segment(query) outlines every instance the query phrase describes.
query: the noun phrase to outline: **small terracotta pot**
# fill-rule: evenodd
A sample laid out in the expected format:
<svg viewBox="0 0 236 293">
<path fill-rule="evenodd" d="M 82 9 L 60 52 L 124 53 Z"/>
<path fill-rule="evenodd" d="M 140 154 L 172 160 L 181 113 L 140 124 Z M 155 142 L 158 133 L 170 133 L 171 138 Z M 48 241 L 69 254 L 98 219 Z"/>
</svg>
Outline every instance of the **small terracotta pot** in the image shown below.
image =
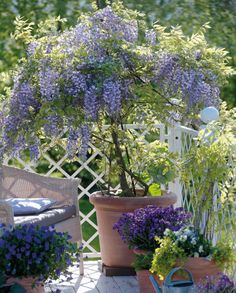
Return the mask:
<svg viewBox="0 0 236 293">
<path fill-rule="evenodd" d="M 32 284 L 34 283 L 35 279 L 36 278 L 30 277 L 26 277 L 24 278 L 9 278 L 7 281 L 8 284 L 15 283 L 17 283 L 24 287 L 26 289 L 27 293 L 44 293 L 44 285 L 42 284 L 36 285 L 38 286 L 32 289 Z"/>
<path fill-rule="evenodd" d="M 139 270 L 141 271 L 136 271 L 137 278 L 139 286 L 140 292 L 141 293 L 155 293 L 155 290 L 152 284 L 150 279 L 149 278 L 151 274 L 152 273 L 148 270 Z M 155 279 L 158 278 L 155 274 Z M 160 284 L 159 281 L 161 280 L 158 280 L 158 284 Z"/>
<path fill-rule="evenodd" d="M 175 267 L 180 266 L 192 273 L 193 279 L 195 283 L 197 283 L 202 279 L 203 279 L 207 276 L 213 276 L 217 277 L 219 273 L 221 273 L 220 269 L 217 266 L 213 261 L 210 261 L 205 258 L 201 257 L 197 258 L 189 257 L 185 262 L 183 266 L 181 262 L 177 262 Z M 155 291 L 153 287 L 149 278 L 151 274 L 152 273 L 148 270 L 141 270 L 136 272 L 139 285 L 140 289 L 140 293 L 155 293 Z M 155 278 L 160 287 L 162 287 L 164 280 L 160 280 L 158 276 L 154 275 Z M 183 276 L 176 274 L 175 274 L 172 279 L 173 280 L 182 280 Z M 145 251 L 136 249 L 134 254 L 145 254 Z"/>
<path fill-rule="evenodd" d="M 170 192 L 166 192 L 161 196 L 133 197 L 103 196 L 102 192 L 95 192 L 90 196 L 89 200 L 95 207 L 97 215 L 99 237 L 101 252 L 102 261 L 106 266 L 115 267 L 126 267 L 130 268 L 134 260 L 134 255 L 133 251 L 128 249 L 127 245 L 122 241 L 117 231 L 113 230 L 114 224 L 118 221 L 122 214 L 128 212 L 132 212 L 138 208 L 142 208 L 148 205 L 152 205 L 156 206 L 165 207 L 172 205 L 176 202 L 177 198 L 175 194 Z"/>
<path fill-rule="evenodd" d="M 149 278 L 151 274 L 152 273 L 148 270 L 144 269 L 142 270 L 136 271 L 137 278 L 139 286 L 140 292 L 141 293 L 155 293 L 155 291 L 151 282 Z M 137 255 L 147 255 L 150 253 L 154 253 L 151 251 L 140 249 L 133 249 L 134 254 Z M 157 275 L 154 276 L 154 277 L 159 279 Z"/>
<path fill-rule="evenodd" d="M 213 276 L 217 277 L 218 274 L 222 272 L 221 271 L 214 261 L 207 260 L 207 259 L 203 257 L 199 257 L 193 258 L 195 257 L 188 257 L 183 266 L 186 269 L 191 272 L 195 283 L 199 282 L 199 281 L 207 276 Z"/>
</svg>

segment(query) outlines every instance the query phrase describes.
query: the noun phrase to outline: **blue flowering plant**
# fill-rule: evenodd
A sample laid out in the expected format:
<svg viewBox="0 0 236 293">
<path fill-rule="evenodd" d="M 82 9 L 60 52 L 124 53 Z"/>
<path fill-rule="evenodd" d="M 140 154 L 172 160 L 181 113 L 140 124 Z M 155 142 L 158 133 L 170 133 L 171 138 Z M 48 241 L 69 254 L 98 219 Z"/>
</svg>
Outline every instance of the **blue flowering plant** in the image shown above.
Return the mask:
<svg viewBox="0 0 236 293">
<path fill-rule="evenodd" d="M 230 280 L 228 276 L 222 273 L 217 276 L 207 276 L 196 285 L 197 292 L 202 293 L 235 293 L 236 291 L 236 286 L 233 281 Z"/>
<path fill-rule="evenodd" d="M 78 155 L 81 159 L 86 156 L 90 140 L 97 143 L 108 161 L 108 174 L 115 173 L 123 195 L 135 196 L 135 182 L 141 185 L 147 194 L 149 187 L 148 183 L 154 174 L 160 174 L 167 182 L 171 176 L 166 177 L 165 164 L 170 165 L 170 161 L 166 160 L 160 170 L 151 173 L 145 170 L 141 173 L 132 160 L 136 149 L 142 149 L 141 154 L 145 152 L 145 144 L 138 142 L 136 136 L 125 130 L 125 124 L 132 123 L 151 125 L 160 122 L 191 121 L 203 106 L 220 106 L 220 87 L 233 72 L 227 65 L 228 58 L 225 50 L 209 47 L 204 36 L 207 25 L 203 26 L 200 31 L 190 37 L 185 36 L 180 27 L 166 29 L 157 23 L 151 28 L 147 27 L 142 14 L 125 8 L 120 1 L 113 1 L 103 9 L 95 7 L 94 11 L 81 15 L 78 24 L 73 28 L 57 30 L 65 26 L 64 20 L 59 18 L 41 23 L 36 35 L 32 35 L 33 27 L 21 18 L 16 19 L 16 39 L 22 39 L 27 45 L 26 56 L 21 61 L 14 77 L 13 88 L 0 116 L 1 133 L 0 142 L 0 153 L 12 154 L 18 156 L 21 150 L 29 149 L 32 159 L 36 159 L 40 156 L 39 147 L 41 142 L 48 142 L 49 138 L 59 139 L 62 129 L 67 128 L 67 151 L 69 159 Z M 108 176 L 110 183 L 112 178 Z"/>
<path fill-rule="evenodd" d="M 220 269 L 229 268 L 230 266 L 234 267 L 235 263 L 235 251 L 231 245 L 219 242 L 214 246 L 212 242 L 205 238 L 205 236 L 198 231 L 192 226 L 185 226 L 177 231 L 171 231 L 170 229 L 166 229 L 164 233 L 164 237 L 156 237 L 157 242 L 155 252 L 153 256 L 152 264 L 151 268 L 151 272 L 159 275 L 159 277 L 163 279 L 174 266 L 175 268 L 177 260 L 182 266 L 188 257 L 203 257 L 209 260 L 213 260 Z"/>
<path fill-rule="evenodd" d="M 40 227 L 36 225 L 19 225 L 10 230 L 3 227 L 0 239 L 0 272 L 6 280 L 9 278 L 16 278 L 33 277 L 35 281 L 33 286 L 37 284 L 37 282 L 43 282 L 50 279 L 58 279 L 62 273 L 64 278 L 71 278 L 71 272 L 68 271 L 68 267 L 74 262 L 79 263 L 80 254 L 76 244 L 69 241 L 72 238 L 66 233 L 57 232 L 53 227 Z"/>
<path fill-rule="evenodd" d="M 157 236 L 161 238 L 164 237 L 164 232 L 168 229 L 171 231 L 178 231 L 183 227 L 190 223 L 191 215 L 190 213 L 186 213 L 182 208 L 173 208 L 172 206 L 164 208 L 159 207 L 150 205 L 144 208 L 140 208 L 135 210 L 134 212 L 124 213 L 119 220 L 114 226 L 114 229 L 117 230 L 123 241 L 128 245 L 130 249 L 140 249 L 150 251 L 154 251 L 156 247 L 156 242 L 155 237 Z"/>
</svg>

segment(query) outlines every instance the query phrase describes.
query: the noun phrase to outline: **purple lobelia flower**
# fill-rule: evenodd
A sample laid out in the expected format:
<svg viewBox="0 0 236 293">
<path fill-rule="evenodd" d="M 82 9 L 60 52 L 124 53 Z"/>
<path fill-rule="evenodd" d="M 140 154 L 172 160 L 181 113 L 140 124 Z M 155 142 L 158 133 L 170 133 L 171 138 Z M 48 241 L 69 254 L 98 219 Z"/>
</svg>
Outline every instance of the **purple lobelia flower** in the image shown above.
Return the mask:
<svg viewBox="0 0 236 293">
<path fill-rule="evenodd" d="M 235 293 L 236 291 L 236 287 L 233 281 L 230 280 L 228 276 L 222 273 L 221 273 L 216 276 L 207 276 L 199 282 L 196 286 L 197 289 L 199 293 Z"/>
<path fill-rule="evenodd" d="M 66 276 L 70 276 L 70 273 L 67 269 L 69 265 L 75 261 L 79 263 L 79 255 L 80 251 L 75 244 L 68 241 L 68 233 L 57 232 L 53 227 L 30 225 L 24 224 L 26 225 L 19 225 L 13 228 L 9 231 L 9 227 L 5 226 L 1 227 L 0 252 L 0 256 L 1 260 L 0 265 L 0 271 L 4 273 L 4 277 L 8 278 L 13 275 L 20 278 L 29 276 L 35 278 L 36 284 L 38 280 L 41 281 L 45 281 L 49 278 L 53 279 L 57 279 L 61 273 Z"/>
<path fill-rule="evenodd" d="M 186 225 L 190 223 L 191 214 L 186 212 L 181 208 L 173 208 L 172 206 L 165 208 L 158 207 L 154 206 L 147 206 L 147 207 L 138 209 L 133 212 L 128 213 L 124 213 L 119 220 L 114 226 L 113 229 L 117 230 L 121 237 L 123 241 L 127 243 L 130 248 L 136 248 L 141 249 L 154 250 L 156 246 L 155 236 L 163 237 L 165 229 L 169 229 L 173 231 L 177 231 L 181 228 Z"/>
</svg>

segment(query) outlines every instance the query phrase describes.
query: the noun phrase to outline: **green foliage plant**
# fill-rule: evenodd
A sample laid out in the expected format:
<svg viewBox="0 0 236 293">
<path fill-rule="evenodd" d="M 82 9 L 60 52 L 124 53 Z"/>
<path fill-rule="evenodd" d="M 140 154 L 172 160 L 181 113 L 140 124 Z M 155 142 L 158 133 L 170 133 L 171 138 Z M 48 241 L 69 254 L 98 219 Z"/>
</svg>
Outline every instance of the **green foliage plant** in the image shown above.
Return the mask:
<svg viewBox="0 0 236 293">
<path fill-rule="evenodd" d="M 157 274 L 162 281 L 164 278 L 176 264 L 177 259 L 178 260 L 183 260 L 187 257 L 185 253 L 184 249 L 180 248 L 172 239 L 168 237 L 163 237 L 165 238 L 156 238 L 158 247 L 155 251 L 153 258 L 151 267 L 150 271 L 153 273 Z"/>
<path fill-rule="evenodd" d="M 135 258 L 133 264 L 132 264 L 135 270 L 136 271 L 145 270 L 149 270 L 151 267 L 153 256 L 152 252 L 147 254 L 145 254 L 135 255 Z"/>
<path fill-rule="evenodd" d="M 235 122 L 236 124 L 236 108 L 227 111 L 226 103 L 222 103 L 220 113 L 220 120 L 209 123 L 204 129 L 200 131 L 198 136 L 188 152 L 184 155 L 183 162 L 181 169 L 182 179 L 189 189 L 194 191 L 191 195 L 192 206 L 194 211 L 193 216 L 193 220 L 195 227 L 201 227 L 203 234 L 210 239 L 218 233 L 223 234 L 227 228 L 227 238 L 230 243 L 235 234 L 236 223 L 235 222 L 235 199 L 236 177 L 235 169 L 236 155 L 235 151 L 236 139 Z"/>
<path fill-rule="evenodd" d="M 217 265 L 223 269 L 229 272 L 232 272 L 232 268 L 234 270 L 236 262 L 236 254 L 235 249 L 232 249 L 232 241 L 230 245 L 229 241 L 224 238 L 217 242 L 217 245 L 213 247 L 212 252 L 212 258 Z"/>
</svg>

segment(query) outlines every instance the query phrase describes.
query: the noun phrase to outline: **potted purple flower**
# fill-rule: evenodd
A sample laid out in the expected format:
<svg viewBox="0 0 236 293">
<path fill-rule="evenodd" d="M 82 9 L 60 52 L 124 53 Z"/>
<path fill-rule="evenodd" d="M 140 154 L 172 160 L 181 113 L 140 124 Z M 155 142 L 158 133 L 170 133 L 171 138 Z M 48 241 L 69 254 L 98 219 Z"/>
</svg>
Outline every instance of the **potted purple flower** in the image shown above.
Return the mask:
<svg viewBox="0 0 236 293">
<path fill-rule="evenodd" d="M 143 208 L 137 209 L 133 212 L 125 213 L 120 217 L 119 221 L 115 224 L 113 228 L 118 232 L 122 240 L 127 244 L 130 249 L 134 249 L 154 252 L 156 246 L 156 242 L 155 237 L 157 236 L 162 238 L 166 229 L 173 231 L 177 231 L 184 226 L 190 224 L 191 214 L 184 211 L 183 208 L 175 208 L 171 206 L 164 208 L 159 207 L 150 205 Z"/>
<path fill-rule="evenodd" d="M 34 292 L 39 293 L 44 292 L 44 281 L 51 279 L 58 279 L 62 274 L 66 278 L 71 278 L 71 272 L 67 269 L 75 260 L 79 265 L 79 250 L 76 244 L 69 241 L 71 237 L 66 233 L 56 232 L 53 227 L 41 227 L 33 225 L 20 225 L 9 230 L 3 227 L 0 239 L 0 266 L 1 278 L 5 280 L 6 283 L 11 284 L 17 283 L 21 285 L 30 292 Z"/>
<path fill-rule="evenodd" d="M 155 292 L 151 283 L 149 280 L 150 273 L 149 269 L 151 268 L 154 251 L 156 247 L 156 242 L 155 237 L 157 236 L 163 239 L 166 229 L 173 231 L 178 231 L 182 228 L 190 223 L 191 218 L 191 214 L 186 212 L 181 208 L 173 208 L 172 206 L 164 208 L 153 206 L 147 206 L 147 207 L 138 209 L 133 212 L 123 214 L 117 223 L 116 222 L 113 229 L 117 230 L 122 240 L 127 244 L 130 249 L 134 249 L 136 256 L 135 256 L 133 265 L 136 271 L 137 276 L 141 293 L 153 293 Z"/>
<path fill-rule="evenodd" d="M 42 25 L 35 37 L 31 33 L 31 27 L 18 19 L 16 38 L 24 38 L 28 46 L 27 55 L 22 61 L 15 76 L 13 88 L 0 122 L 0 159 L 3 154 L 19 155 L 21 150 L 28 149 L 32 159 L 37 159 L 40 154 L 39 148 L 42 140 L 47 143 L 49 137 L 57 139 L 63 128 L 67 129 L 67 152 L 69 159 L 86 157 L 90 140 L 101 150 L 105 159 L 101 162 L 108 184 L 103 187 L 106 191 L 92 195 L 89 200 L 96 206 L 102 258 L 106 266 L 130 266 L 132 256 L 112 230 L 113 225 L 123 213 L 151 204 L 164 207 L 173 204 L 177 197 L 172 193 L 160 190 L 160 184 L 165 185 L 177 176 L 176 156 L 168 151 L 168 147 L 154 139 L 149 146 L 144 143 L 146 137 L 131 134 L 124 124 L 149 125 L 150 131 L 157 132 L 153 125 L 160 122 L 171 123 L 185 121 L 190 122 L 200 108 L 211 105 L 218 107 L 220 102 L 219 87 L 232 72 L 227 65 L 227 57 L 223 49 L 211 49 L 204 38 L 205 26 L 190 38 L 184 35 L 179 27 L 168 30 L 156 24 L 151 28 L 146 25 L 141 13 L 124 8 L 120 1 L 115 1 L 111 5 L 82 15 L 76 27 L 58 33 L 58 22 L 64 21 L 58 18 L 54 23 Z M 120 186 L 120 190 L 112 191 L 113 186 Z M 142 188 L 142 197 L 137 190 L 137 186 Z M 118 255 L 126 254 L 119 262 Z"/>
</svg>

